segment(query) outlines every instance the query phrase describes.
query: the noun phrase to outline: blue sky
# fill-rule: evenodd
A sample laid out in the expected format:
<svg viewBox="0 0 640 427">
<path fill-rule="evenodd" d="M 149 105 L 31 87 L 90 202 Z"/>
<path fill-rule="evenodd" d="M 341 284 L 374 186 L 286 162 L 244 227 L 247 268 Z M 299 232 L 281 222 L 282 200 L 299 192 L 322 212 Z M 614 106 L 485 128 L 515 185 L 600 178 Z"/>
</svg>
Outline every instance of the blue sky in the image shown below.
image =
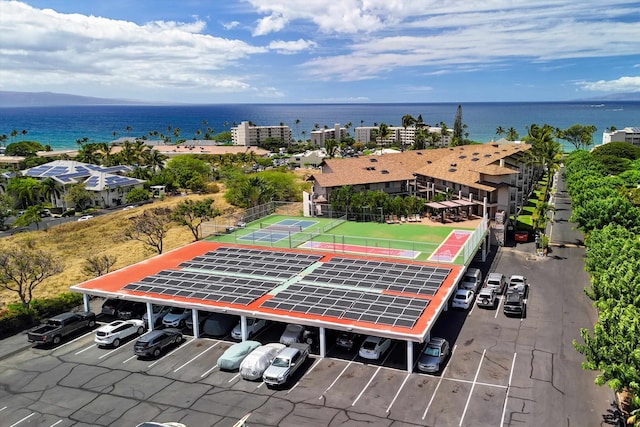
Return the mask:
<svg viewBox="0 0 640 427">
<path fill-rule="evenodd" d="M 553 101 L 593 98 L 617 93 L 640 92 L 640 2 L 623 0 L 273 0 L 178 0 L 60 0 L 0 1 L 0 91 L 44 91 L 155 102 L 204 103 L 325 103 Z"/>
</svg>

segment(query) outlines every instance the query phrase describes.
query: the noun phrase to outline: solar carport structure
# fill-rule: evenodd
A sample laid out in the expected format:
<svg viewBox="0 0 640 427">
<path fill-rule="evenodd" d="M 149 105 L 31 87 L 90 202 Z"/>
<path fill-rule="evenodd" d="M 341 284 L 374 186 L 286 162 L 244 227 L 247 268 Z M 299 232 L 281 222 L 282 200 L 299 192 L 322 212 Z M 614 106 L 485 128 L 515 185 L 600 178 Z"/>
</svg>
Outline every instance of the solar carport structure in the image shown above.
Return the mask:
<svg viewBox="0 0 640 427">
<path fill-rule="evenodd" d="M 439 314 L 446 309 L 448 300 L 464 270 L 462 266 L 322 253 L 307 251 L 235 245 L 201 241 L 77 285 L 70 289 L 85 294 L 85 305 L 88 310 L 89 295 L 147 302 L 147 310 L 152 311 L 152 304 L 178 306 L 192 309 L 194 336 L 199 337 L 198 310 L 241 315 L 242 335 L 247 335 L 247 316 L 287 323 L 296 323 L 319 328 L 321 357 L 326 354 L 325 329 L 348 331 L 406 341 L 408 370 L 413 368 L 413 343 L 428 341 L 430 330 Z"/>
</svg>

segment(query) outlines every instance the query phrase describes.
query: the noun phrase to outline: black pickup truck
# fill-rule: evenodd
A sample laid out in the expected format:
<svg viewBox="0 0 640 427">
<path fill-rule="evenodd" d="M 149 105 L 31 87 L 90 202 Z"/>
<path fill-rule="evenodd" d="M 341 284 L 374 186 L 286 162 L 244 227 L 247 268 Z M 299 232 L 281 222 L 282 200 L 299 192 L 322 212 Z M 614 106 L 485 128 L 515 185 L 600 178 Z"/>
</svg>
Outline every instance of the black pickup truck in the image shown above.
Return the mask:
<svg viewBox="0 0 640 427">
<path fill-rule="evenodd" d="M 33 343 L 58 345 L 64 337 L 86 328 L 93 328 L 96 323 L 96 317 L 94 313 L 90 312 L 78 312 L 72 313 L 68 312 L 53 317 L 49 319 L 44 323 L 34 328 L 27 333 L 28 341 Z"/>
</svg>

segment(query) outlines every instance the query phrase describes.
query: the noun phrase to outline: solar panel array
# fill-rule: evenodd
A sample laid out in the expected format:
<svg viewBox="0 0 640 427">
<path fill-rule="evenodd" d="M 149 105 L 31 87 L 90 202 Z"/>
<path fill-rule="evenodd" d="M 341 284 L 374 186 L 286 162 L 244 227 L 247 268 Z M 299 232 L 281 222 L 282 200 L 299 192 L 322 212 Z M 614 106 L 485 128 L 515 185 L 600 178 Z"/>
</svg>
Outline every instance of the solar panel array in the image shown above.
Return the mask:
<svg viewBox="0 0 640 427">
<path fill-rule="evenodd" d="M 137 292 L 150 293 L 232 304 L 247 305 L 269 292 L 280 283 L 277 282 L 238 277 L 223 276 L 211 274 L 174 270 L 164 270 L 155 275 L 145 277 L 139 281 L 126 285 L 124 289 Z"/>
<path fill-rule="evenodd" d="M 387 290 L 402 293 L 406 293 L 418 295 L 435 295 L 439 288 L 452 270 L 447 268 L 420 265 L 363 260 L 337 257 L 333 257 L 330 261 L 317 268 L 311 273 L 305 276 L 300 282 L 310 284 L 325 284 L 380 290 Z"/>
<path fill-rule="evenodd" d="M 359 321 L 409 328 L 413 327 L 429 303 L 428 299 L 389 295 L 312 285 L 293 284 L 273 297 L 263 302 L 260 307 L 285 311 Z"/>
<path fill-rule="evenodd" d="M 179 267 L 201 270 L 208 270 L 226 274 L 240 274 L 269 277 L 271 279 L 284 281 L 295 276 L 322 258 L 321 255 L 302 253 L 274 252 L 269 250 L 250 249 L 230 247 L 221 247 L 214 251 L 208 252 L 189 261 L 181 263 Z"/>
</svg>

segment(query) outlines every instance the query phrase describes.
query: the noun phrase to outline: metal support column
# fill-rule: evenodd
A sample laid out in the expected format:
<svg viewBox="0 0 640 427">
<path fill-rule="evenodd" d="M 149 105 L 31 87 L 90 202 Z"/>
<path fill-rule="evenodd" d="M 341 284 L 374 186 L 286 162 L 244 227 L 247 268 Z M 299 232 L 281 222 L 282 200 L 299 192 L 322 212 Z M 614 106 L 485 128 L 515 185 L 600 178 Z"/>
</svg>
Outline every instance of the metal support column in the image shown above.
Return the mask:
<svg viewBox="0 0 640 427">
<path fill-rule="evenodd" d="M 199 322 L 199 310 L 192 310 L 192 316 L 193 332 L 194 338 L 198 338 L 200 337 Z"/>
<path fill-rule="evenodd" d="M 242 315 L 240 319 L 241 331 L 241 337 L 242 341 L 246 341 L 248 336 L 247 327 L 247 317 L 243 315 Z"/>
<path fill-rule="evenodd" d="M 326 343 L 325 328 L 323 327 L 319 327 L 319 345 L 320 357 L 325 357 L 326 353 Z"/>
<path fill-rule="evenodd" d="M 408 374 L 413 372 L 413 342 L 411 341 L 407 341 L 407 370 Z"/>
<path fill-rule="evenodd" d="M 84 311 L 88 311 L 87 312 L 91 311 L 90 308 L 90 298 L 88 294 L 83 294 L 83 297 Z"/>
<path fill-rule="evenodd" d="M 154 326 L 155 321 L 153 313 L 153 307 L 152 303 L 148 302 L 146 302 L 147 320 L 148 325 L 147 326 L 150 331 L 154 329 L 155 324 Z"/>
</svg>

